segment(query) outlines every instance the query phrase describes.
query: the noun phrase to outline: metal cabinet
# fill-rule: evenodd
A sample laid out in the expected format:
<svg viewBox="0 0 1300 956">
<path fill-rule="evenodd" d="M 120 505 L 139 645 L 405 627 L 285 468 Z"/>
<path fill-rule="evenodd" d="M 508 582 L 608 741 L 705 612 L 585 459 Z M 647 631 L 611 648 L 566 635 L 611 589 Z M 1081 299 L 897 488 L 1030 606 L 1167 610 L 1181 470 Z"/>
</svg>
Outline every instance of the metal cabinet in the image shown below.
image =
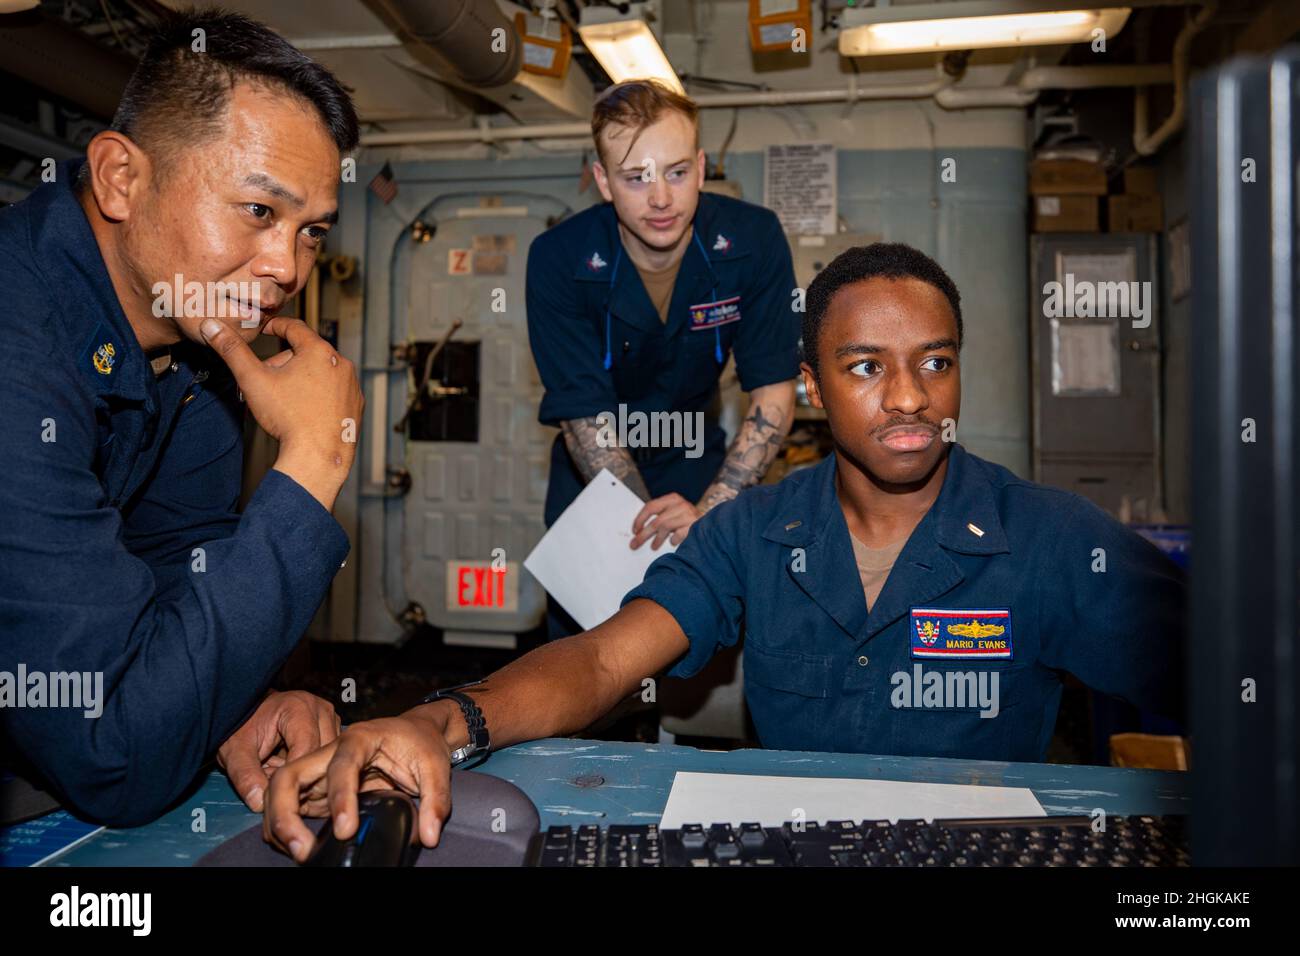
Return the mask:
<svg viewBox="0 0 1300 956">
<path fill-rule="evenodd" d="M 1140 521 L 1158 520 L 1163 507 L 1163 470 L 1160 433 L 1162 360 L 1155 243 L 1154 235 L 1105 234 L 1033 235 L 1031 247 L 1031 342 L 1034 480 L 1078 493 L 1116 515 Z"/>
</svg>

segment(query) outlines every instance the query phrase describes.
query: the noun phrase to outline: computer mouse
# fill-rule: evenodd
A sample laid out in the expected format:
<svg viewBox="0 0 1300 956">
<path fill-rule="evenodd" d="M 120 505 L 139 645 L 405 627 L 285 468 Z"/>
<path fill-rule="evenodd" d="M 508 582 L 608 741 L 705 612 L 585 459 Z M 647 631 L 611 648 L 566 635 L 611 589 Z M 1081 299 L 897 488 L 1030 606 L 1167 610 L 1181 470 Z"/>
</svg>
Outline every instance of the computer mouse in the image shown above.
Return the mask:
<svg viewBox="0 0 1300 956">
<path fill-rule="evenodd" d="M 454 769 L 450 775 L 451 814 L 445 819 L 437 849 L 414 848 L 414 867 L 458 868 L 467 867 L 517 867 L 526 865 L 533 840 L 540 835 L 540 814 L 526 793 L 509 781 L 479 770 Z M 319 835 L 311 857 L 314 865 L 370 865 L 368 856 L 382 845 L 392 850 L 385 865 L 406 863 L 397 849 L 405 845 L 401 839 L 383 839 L 372 845 L 375 834 L 401 828 L 380 823 L 369 809 L 371 802 L 389 796 L 381 805 L 389 820 L 394 809 L 400 823 L 404 806 L 409 807 L 409 832 L 415 832 L 418 816 L 411 798 L 400 792 L 371 791 L 359 794 L 361 813 L 371 813 L 371 828 L 359 842 L 366 859 L 357 858 L 357 838 L 343 843 L 332 839 L 330 822 L 312 819 L 308 825 Z M 265 841 L 262 821 L 217 845 L 197 861 L 196 866 L 291 867 L 299 865 L 289 856 Z M 339 862 L 344 855 L 350 855 L 351 863 Z M 355 845 L 347 852 L 347 842 Z"/>
<path fill-rule="evenodd" d="M 335 838 L 331 821 L 327 820 L 318 835 L 316 846 L 303 865 L 317 867 L 392 867 L 413 865 L 420 852 L 417 833 L 417 812 L 414 802 L 406 793 L 395 790 L 364 791 L 358 795 L 359 826 L 353 836 L 346 841 Z"/>
</svg>

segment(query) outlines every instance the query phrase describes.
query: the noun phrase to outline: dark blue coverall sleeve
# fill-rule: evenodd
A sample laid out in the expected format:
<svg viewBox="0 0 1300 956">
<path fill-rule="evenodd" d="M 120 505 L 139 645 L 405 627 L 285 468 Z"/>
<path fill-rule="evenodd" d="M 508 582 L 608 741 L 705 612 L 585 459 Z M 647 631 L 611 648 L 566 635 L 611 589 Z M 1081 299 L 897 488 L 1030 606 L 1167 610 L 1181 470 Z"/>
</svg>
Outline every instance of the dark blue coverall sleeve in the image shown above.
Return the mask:
<svg viewBox="0 0 1300 956">
<path fill-rule="evenodd" d="M 790 245 L 775 214 L 767 213 L 764 237 L 760 245 L 756 283 L 742 303 L 745 314 L 733 347 L 738 378 L 743 391 L 750 392 L 758 388 L 794 379 L 799 373 L 800 314 L 793 310 L 795 283 Z"/>
<path fill-rule="evenodd" d="M 530 245 L 526 271 L 526 317 L 531 350 L 545 391 L 539 410 L 539 422 L 557 427 L 562 421 L 592 417 L 618 406 L 611 373 L 604 368 L 604 340 L 583 307 L 576 281 L 572 276 L 572 264 L 564 261 L 560 255 L 563 246 L 549 233 L 542 233 Z"/>
<path fill-rule="evenodd" d="M 1057 533 L 1044 535 L 1050 549 L 1039 563 L 1037 573 L 1050 577 L 1040 589 L 1041 664 L 1069 672 L 1095 691 L 1118 697 L 1142 709 L 1179 720 L 1184 717 L 1183 662 L 1187 634 L 1185 573 L 1156 547 L 1086 499 L 1078 498 Z M 1062 553 L 1058 543 L 1068 541 L 1075 552 Z"/>
<path fill-rule="evenodd" d="M 700 517 L 678 549 L 653 561 L 641 584 L 625 595 L 620 606 L 639 598 L 653 600 L 672 615 L 689 641 L 689 650 L 668 672 L 668 676 L 683 678 L 694 676 L 724 647 L 734 646 L 740 639 L 745 609 L 747 543 L 749 539 L 749 502 L 743 493 L 738 499 L 724 503 Z"/>
<path fill-rule="evenodd" d="M 171 492 L 146 506 L 170 515 L 168 533 L 149 548 L 186 564 L 163 589 L 151 564 L 127 549 L 121 513 L 109 504 L 94 470 L 97 436 L 94 412 L 73 372 L 29 345 L 11 341 L 0 355 L 0 567 L 0 670 L 102 672 L 102 715 L 91 718 L 75 708 L 0 709 L 9 738 L 76 810 L 109 825 L 139 825 L 157 816 L 184 791 L 197 772 L 249 713 L 306 628 L 349 548 L 346 536 L 331 515 L 295 481 L 278 471 L 269 472 L 241 517 L 234 514 L 226 476 L 237 475 L 242 443 L 231 438 L 231 409 L 212 397 L 182 412 L 183 427 L 211 435 L 205 451 L 177 464 Z M 203 572 L 189 569 L 190 549 L 200 544 L 205 548 Z M 53 422 L 55 441 L 43 440 Z"/>
<path fill-rule="evenodd" d="M 243 424 L 245 407 L 239 402 L 237 387 L 232 378 L 214 376 L 182 411 L 173 433 L 173 442 L 188 449 L 202 449 L 201 453 L 163 454 L 148 485 L 131 504 L 131 519 L 124 528 L 124 540 L 130 551 L 150 564 L 161 591 L 176 583 L 187 583 L 194 563 L 194 548 L 234 534 L 239 522 L 238 504 L 243 480 Z"/>
</svg>

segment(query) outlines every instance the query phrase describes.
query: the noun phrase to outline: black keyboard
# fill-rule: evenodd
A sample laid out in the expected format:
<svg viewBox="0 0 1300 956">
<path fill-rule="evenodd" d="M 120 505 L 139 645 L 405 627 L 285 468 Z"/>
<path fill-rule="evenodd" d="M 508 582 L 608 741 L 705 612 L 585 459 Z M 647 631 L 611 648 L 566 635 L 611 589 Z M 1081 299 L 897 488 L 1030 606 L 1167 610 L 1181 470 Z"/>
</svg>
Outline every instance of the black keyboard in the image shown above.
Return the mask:
<svg viewBox="0 0 1300 956">
<path fill-rule="evenodd" d="M 765 828 L 756 823 L 700 825 L 692 823 L 671 831 L 654 825 L 554 826 L 537 835 L 530 856 L 531 865 L 547 867 L 696 866 L 802 866 L 806 867 L 935 866 L 1119 866 L 1176 867 L 1190 864 L 1183 816 L 1118 816 L 1106 818 L 1104 831 L 1094 830 L 1091 816 L 915 821 L 814 822 Z"/>
</svg>

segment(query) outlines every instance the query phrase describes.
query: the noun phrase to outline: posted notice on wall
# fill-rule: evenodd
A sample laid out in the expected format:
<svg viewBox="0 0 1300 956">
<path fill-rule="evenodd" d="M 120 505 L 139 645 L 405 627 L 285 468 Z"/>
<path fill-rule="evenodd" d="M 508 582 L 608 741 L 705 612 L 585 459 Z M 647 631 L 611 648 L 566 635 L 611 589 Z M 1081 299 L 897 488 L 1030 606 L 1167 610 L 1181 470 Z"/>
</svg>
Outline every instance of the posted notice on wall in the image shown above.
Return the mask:
<svg viewBox="0 0 1300 956">
<path fill-rule="evenodd" d="M 765 161 L 764 204 L 777 214 L 786 233 L 796 235 L 817 235 L 834 234 L 837 230 L 837 171 L 836 148 L 830 143 L 767 145 Z"/>
</svg>

